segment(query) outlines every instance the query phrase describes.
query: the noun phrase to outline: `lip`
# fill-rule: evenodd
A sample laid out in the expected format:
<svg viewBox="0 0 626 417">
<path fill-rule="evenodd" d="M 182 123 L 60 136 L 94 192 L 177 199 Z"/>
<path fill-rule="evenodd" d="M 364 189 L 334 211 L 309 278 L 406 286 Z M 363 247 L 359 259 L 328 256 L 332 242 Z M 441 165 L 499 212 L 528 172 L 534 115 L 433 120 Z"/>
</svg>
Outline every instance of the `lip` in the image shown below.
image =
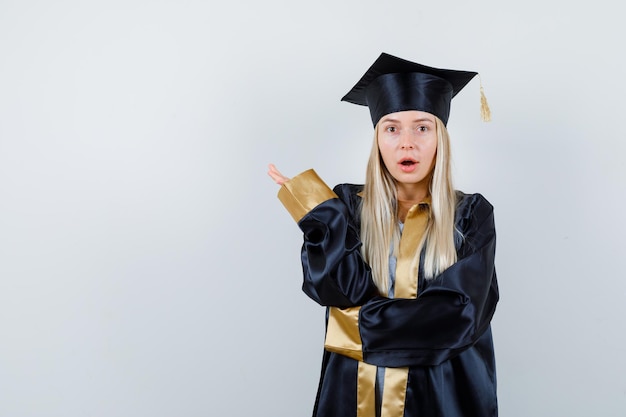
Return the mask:
<svg viewBox="0 0 626 417">
<path fill-rule="evenodd" d="M 410 173 L 416 170 L 419 163 L 420 162 L 412 158 L 403 158 L 398 162 L 398 166 L 400 170 L 406 173 Z"/>
</svg>

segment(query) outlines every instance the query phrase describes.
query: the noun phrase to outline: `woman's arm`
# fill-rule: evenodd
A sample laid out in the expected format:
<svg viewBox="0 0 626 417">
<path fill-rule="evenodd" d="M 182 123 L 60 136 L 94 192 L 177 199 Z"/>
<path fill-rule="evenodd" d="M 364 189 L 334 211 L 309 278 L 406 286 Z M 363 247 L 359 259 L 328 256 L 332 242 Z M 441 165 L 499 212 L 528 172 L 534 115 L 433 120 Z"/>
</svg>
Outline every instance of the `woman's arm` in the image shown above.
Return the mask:
<svg viewBox="0 0 626 417">
<path fill-rule="evenodd" d="M 363 259 L 360 251 L 361 242 L 347 207 L 340 198 L 335 198 L 322 203 L 304 217 L 298 224 L 304 234 L 304 241 L 301 253 L 304 279 L 303 290 L 310 297 L 321 305 L 339 307 L 349 307 L 358 306 L 378 295 L 378 291 L 372 279 L 370 269 Z"/>
<path fill-rule="evenodd" d="M 360 310 L 359 325 L 364 360 L 375 365 L 386 366 L 437 365 L 474 344 L 489 326 L 499 297 L 494 262 L 496 240 L 492 206 L 480 195 L 471 196 L 473 206 L 468 218 L 464 241 L 460 250 L 461 256 L 459 260 L 431 282 L 419 293 L 417 299 L 391 299 L 376 297 L 364 304 Z"/>
<path fill-rule="evenodd" d="M 378 294 L 376 287 L 371 278 L 370 268 L 364 261 L 360 252 L 361 243 L 349 207 L 311 169 L 293 178 L 283 182 L 278 196 L 305 235 L 301 253 L 304 279 L 303 291 L 319 304 L 327 306 L 348 307 L 360 305 Z M 285 177 L 270 168 L 270 175 L 277 182 Z"/>
</svg>

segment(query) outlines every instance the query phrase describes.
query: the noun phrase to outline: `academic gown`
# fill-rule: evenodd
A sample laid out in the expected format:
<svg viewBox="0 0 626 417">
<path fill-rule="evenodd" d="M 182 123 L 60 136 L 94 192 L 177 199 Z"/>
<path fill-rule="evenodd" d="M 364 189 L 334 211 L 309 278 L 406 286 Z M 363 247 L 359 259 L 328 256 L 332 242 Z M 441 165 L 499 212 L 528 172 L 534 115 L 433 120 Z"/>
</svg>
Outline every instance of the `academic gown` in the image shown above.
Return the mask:
<svg viewBox="0 0 626 417">
<path fill-rule="evenodd" d="M 360 205 L 362 186 L 341 183 L 331 191 L 312 169 L 292 179 L 281 187 L 279 197 L 305 235 L 301 256 L 304 276 L 303 291 L 312 299 L 326 308 L 327 340 L 338 334 L 348 341 L 339 348 L 325 346 L 319 385 L 313 413 L 313 417 L 374 417 L 372 370 L 384 366 L 387 373 L 399 372 L 401 383 L 385 380 L 384 388 L 390 399 L 383 407 L 381 417 L 497 417 L 496 374 L 494 352 L 490 323 L 499 297 L 494 263 L 495 249 L 495 231 L 492 205 L 480 194 L 469 195 L 457 192 L 458 202 L 454 221 L 462 236 L 456 245 L 458 261 L 436 277 L 426 280 L 420 270 L 417 278 L 417 295 L 413 298 L 388 298 L 380 295 L 371 277 L 371 270 L 361 256 L 360 225 Z M 345 314 L 344 324 L 337 324 L 336 313 Z"/>
</svg>

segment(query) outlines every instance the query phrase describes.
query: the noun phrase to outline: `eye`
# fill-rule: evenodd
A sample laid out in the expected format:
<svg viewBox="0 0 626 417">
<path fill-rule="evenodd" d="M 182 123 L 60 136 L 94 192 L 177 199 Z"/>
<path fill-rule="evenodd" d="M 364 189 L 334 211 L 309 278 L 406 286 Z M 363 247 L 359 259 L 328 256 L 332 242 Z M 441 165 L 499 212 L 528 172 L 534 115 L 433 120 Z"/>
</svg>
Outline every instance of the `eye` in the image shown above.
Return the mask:
<svg viewBox="0 0 626 417">
<path fill-rule="evenodd" d="M 430 129 L 427 126 L 423 125 L 417 127 L 417 131 L 422 132 L 426 132 Z"/>
<path fill-rule="evenodd" d="M 389 133 L 395 133 L 397 131 L 395 126 L 388 126 L 385 130 Z"/>
</svg>

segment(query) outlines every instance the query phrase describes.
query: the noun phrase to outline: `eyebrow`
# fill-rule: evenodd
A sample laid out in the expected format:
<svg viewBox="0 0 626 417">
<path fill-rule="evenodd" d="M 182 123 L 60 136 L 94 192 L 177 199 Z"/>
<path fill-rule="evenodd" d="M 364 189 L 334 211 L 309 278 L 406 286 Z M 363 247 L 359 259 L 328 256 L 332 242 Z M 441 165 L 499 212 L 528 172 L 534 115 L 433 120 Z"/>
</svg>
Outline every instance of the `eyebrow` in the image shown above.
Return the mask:
<svg viewBox="0 0 626 417">
<path fill-rule="evenodd" d="M 411 121 L 411 123 L 420 122 L 425 122 L 434 123 L 434 120 L 432 120 L 428 118 L 419 118 Z M 381 121 L 381 123 L 385 123 L 390 122 L 395 123 L 399 123 L 400 121 L 399 119 L 389 118 L 383 118 Z"/>
</svg>

